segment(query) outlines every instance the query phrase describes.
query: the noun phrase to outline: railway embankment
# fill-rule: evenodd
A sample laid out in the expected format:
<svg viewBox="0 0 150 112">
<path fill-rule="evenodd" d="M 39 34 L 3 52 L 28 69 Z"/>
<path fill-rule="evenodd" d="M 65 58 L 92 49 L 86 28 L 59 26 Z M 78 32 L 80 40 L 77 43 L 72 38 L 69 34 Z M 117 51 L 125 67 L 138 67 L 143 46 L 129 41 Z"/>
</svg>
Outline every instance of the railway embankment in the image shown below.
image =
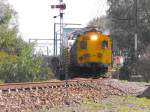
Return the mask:
<svg viewBox="0 0 150 112">
<path fill-rule="evenodd" d="M 58 81 L 48 82 L 50 83 L 46 82 L 48 84 L 38 83 L 36 86 L 35 82 L 32 86 L 31 82 L 29 88 L 31 89 L 27 88 L 28 86 L 27 82 L 24 86 L 22 83 L 22 89 L 20 88 L 18 89 L 12 89 L 8 91 L 1 91 L 0 96 L 0 108 L 1 108 L 0 112 L 33 112 L 38 111 L 43 109 L 50 110 L 56 107 L 63 106 L 63 107 L 68 106 L 68 107 L 74 105 L 82 105 L 84 101 L 85 104 L 85 99 L 93 101 L 94 103 L 98 103 L 114 96 L 137 96 L 144 95 L 147 90 L 149 90 L 149 87 L 144 83 L 129 82 L 116 80 L 117 79 L 111 79 L 107 78 L 105 79 L 101 78 L 99 79 L 79 79 L 64 81 Z"/>
</svg>

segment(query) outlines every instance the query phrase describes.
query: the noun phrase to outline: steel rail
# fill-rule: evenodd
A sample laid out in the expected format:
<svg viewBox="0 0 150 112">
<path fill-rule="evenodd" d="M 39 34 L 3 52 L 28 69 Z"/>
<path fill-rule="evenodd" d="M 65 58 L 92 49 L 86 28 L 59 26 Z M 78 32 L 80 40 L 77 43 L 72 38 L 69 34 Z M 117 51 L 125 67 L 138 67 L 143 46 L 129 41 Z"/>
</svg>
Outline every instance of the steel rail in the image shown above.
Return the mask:
<svg viewBox="0 0 150 112">
<path fill-rule="evenodd" d="M 89 84 L 94 81 L 99 80 L 97 79 L 76 79 L 72 80 L 69 80 L 59 81 L 55 81 L 39 82 L 35 82 L 19 83 L 8 83 L 0 84 L 0 90 L 1 92 L 6 91 L 10 92 L 13 91 L 17 91 L 21 90 L 19 91 L 30 90 L 39 89 L 52 88 L 56 88 L 60 87 L 59 88 L 61 87 L 72 86 L 84 84 L 87 83 L 85 84 Z M 65 82 L 67 81 L 67 83 Z"/>
</svg>

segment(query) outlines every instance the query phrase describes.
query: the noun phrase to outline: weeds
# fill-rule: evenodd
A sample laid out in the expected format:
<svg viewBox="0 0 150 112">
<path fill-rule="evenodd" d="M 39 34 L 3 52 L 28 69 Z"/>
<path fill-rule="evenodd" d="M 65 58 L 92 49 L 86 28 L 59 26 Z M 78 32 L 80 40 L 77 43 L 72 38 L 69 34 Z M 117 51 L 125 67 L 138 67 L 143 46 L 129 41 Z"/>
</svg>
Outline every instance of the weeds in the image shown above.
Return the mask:
<svg viewBox="0 0 150 112">
<path fill-rule="evenodd" d="M 102 112 L 100 111 L 104 112 L 113 111 L 114 109 L 114 112 L 150 112 L 150 100 L 146 98 L 140 98 L 129 96 L 112 96 L 112 97 L 107 99 L 103 101 L 98 103 L 93 100 L 93 99 L 84 98 L 80 104 L 81 105 L 76 105 L 66 106 L 56 107 L 49 110 L 38 111 L 41 112 Z"/>
</svg>

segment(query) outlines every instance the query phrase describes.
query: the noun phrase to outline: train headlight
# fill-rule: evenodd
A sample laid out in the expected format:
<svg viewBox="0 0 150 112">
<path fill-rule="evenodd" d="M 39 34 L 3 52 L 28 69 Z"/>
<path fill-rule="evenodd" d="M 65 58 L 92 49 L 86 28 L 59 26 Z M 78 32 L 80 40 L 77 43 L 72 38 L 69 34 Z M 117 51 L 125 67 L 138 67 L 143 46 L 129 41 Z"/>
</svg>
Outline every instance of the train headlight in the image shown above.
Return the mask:
<svg viewBox="0 0 150 112">
<path fill-rule="evenodd" d="M 98 40 L 98 36 L 97 35 L 93 35 L 89 38 L 94 41 Z"/>
</svg>

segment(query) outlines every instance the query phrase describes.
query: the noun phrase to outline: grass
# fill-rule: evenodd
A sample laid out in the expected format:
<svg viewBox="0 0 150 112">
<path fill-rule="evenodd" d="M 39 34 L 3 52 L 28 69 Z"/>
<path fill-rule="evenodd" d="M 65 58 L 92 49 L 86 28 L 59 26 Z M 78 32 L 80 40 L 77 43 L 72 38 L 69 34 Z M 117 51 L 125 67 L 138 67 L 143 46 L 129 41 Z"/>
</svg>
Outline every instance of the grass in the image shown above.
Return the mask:
<svg viewBox="0 0 150 112">
<path fill-rule="evenodd" d="M 97 103 L 90 99 L 84 99 L 82 103 L 81 102 L 81 107 L 85 109 L 87 110 L 85 111 L 92 112 L 96 112 L 98 110 L 104 109 L 105 107 L 106 106 L 99 104 L 101 103 Z"/>
<path fill-rule="evenodd" d="M 150 100 L 146 98 L 140 98 L 129 96 L 115 96 L 111 98 L 111 102 L 112 100 L 111 104 L 110 101 L 102 103 L 107 106 L 106 107 L 106 108 L 111 109 L 113 108 L 111 107 L 116 108 L 114 109 L 119 111 L 117 112 L 150 112 Z"/>
<path fill-rule="evenodd" d="M 93 101 L 92 99 L 83 99 L 83 100 L 80 105 L 74 105 L 68 106 L 56 107 L 49 110 L 42 110 L 38 112 L 99 112 L 103 111 L 102 112 L 115 110 L 115 112 L 150 112 L 150 100 L 146 98 L 140 98 L 129 96 L 112 96 L 112 97 L 98 103 Z"/>
</svg>

